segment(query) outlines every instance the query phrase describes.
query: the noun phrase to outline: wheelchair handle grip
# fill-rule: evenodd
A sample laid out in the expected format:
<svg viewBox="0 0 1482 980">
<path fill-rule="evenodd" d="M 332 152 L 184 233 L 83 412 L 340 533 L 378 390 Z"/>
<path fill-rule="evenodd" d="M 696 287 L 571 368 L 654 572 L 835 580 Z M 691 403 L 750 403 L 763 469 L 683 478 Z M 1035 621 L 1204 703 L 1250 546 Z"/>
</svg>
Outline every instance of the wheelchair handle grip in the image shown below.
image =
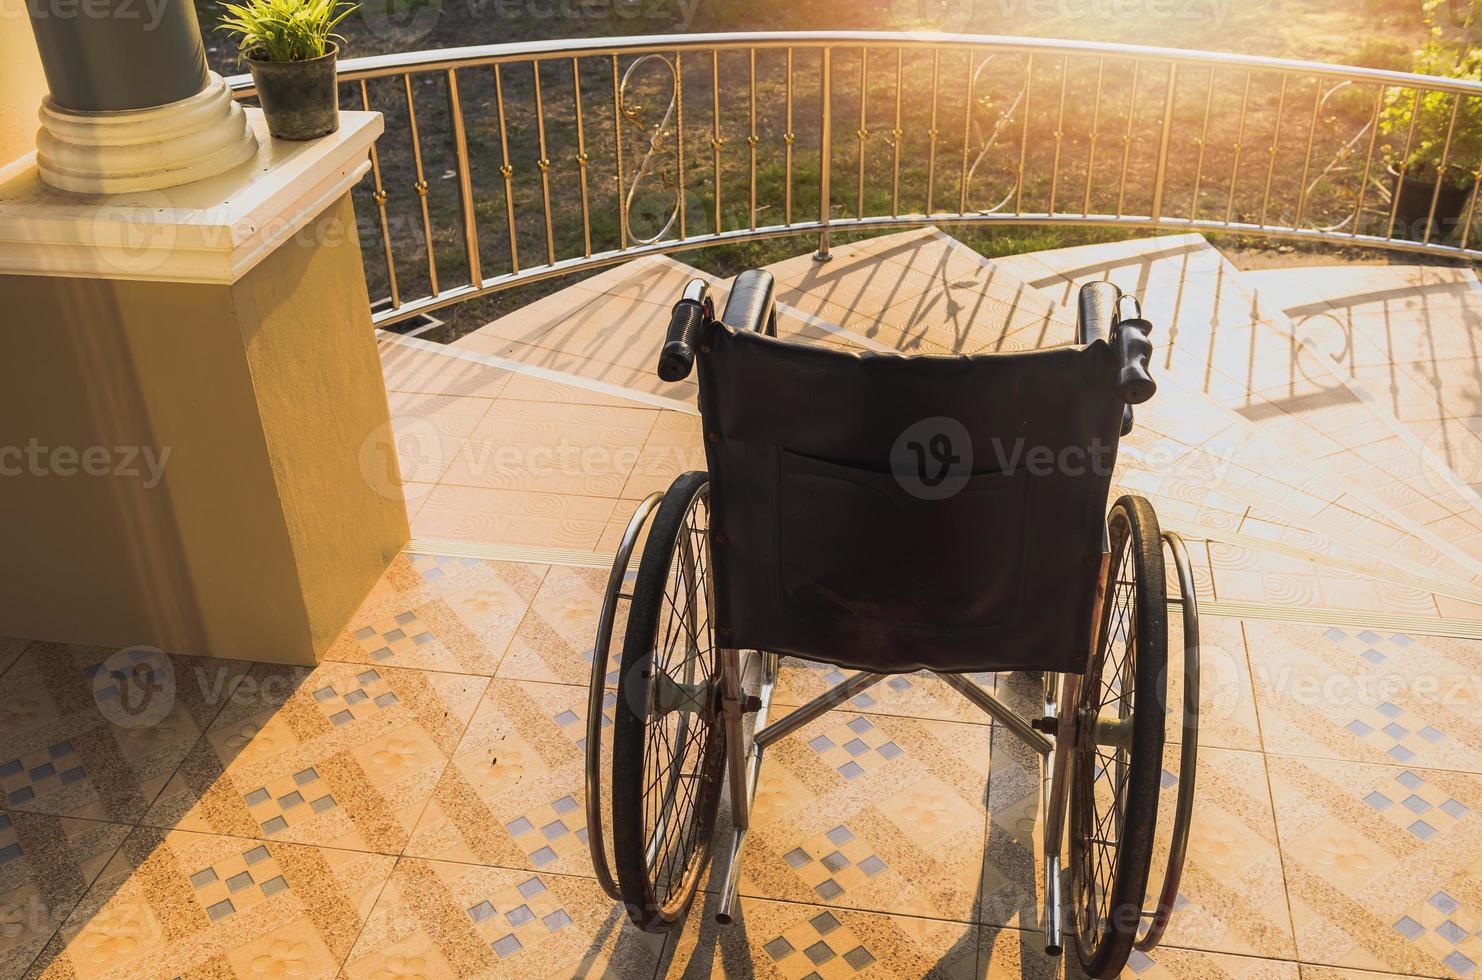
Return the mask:
<svg viewBox="0 0 1482 980">
<path fill-rule="evenodd" d="M 1140 404 L 1149 400 L 1156 391 L 1156 385 L 1149 372 L 1149 363 L 1152 347 L 1149 337 L 1153 327 L 1147 320 L 1137 317 L 1120 321 L 1116 326 L 1115 345 L 1120 365 L 1118 384 L 1123 401 L 1129 405 Z"/>
<path fill-rule="evenodd" d="M 722 323 L 738 331 L 752 331 L 766 336 L 777 337 L 777 330 L 774 294 L 775 284 L 773 276 L 764 270 L 751 269 L 742 272 L 736 277 L 730 291 L 727 302 L 720 318 Z"/>
<path fill-rule="evenodd" d="M 673 307 L 665 341 L 661 349 L 657 370 L 660 379 L 671 383 L 683 380 L 689 376 L 693 368 L 695 348 L 698 344 L 701 331 L 708 320 L 713 318 L 713 305 L 708 293 L 708 285 L 704 280 L 694 279 L 687 286 L 683 296 Z"/>
<path fill-rule="evenodd" d="M 1099 339 L 1110 342 L 1117 319 L 1117 307 L 1122 295 L 1119 287 L 1110 282 L 1098 281 L 1082 286 L 1078 295 L 1077 344 L 1086 345 Z"/>
</svg>

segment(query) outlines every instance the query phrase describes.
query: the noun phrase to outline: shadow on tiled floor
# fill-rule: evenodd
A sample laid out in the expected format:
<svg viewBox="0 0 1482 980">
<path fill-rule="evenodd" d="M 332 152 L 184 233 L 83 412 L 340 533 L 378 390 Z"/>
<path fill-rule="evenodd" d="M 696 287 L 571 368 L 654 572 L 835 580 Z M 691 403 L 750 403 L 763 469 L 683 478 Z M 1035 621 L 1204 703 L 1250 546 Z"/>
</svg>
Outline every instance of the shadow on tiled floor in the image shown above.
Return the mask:
<svg viewBox="0 0 1482 980">
<path fill-rule="evenodd" d="M 130 658 L 47 644 L 27 645 L 3 675 L 0 841 L 0 975 L 60 977 L 349 977 L 1056 976 L 1062 967 L 1039 952 L 1036 860 L 1038 762 L 1020 743 L 958 709 L 956 696 L 925 675 L 906 675 L 802 728 L 768 753 L 742 883 L 742 921 L 724 930 L 710 921 L 713 892 L 703 892 L 683 931 L 667 937 L 637 933 L 591 877 L 583 807 L 582 742 L 590 635 L 605 575 L 598 570 L 407 554 L 397 559 L 326 662 L 313 670 L 174 658 L 150 660 L 157 692 L 173 686 L 167 709 L 118 686 Z M 1194 842 L 1168 946 L 1129 964 L 1129 976 L 1297 976 L 1299 960 L 1338 969 L 1465 976 L 1482 955 L 1482 878 L 1476 850 L 1479 807 L 1476 642 L 1215 619 L 1207 620 L 1206 724 Z M 810 697 L 828 668 L 788 663 L 780 701 Z M 1030 686 L 1003 675 L 999 696 L 1024 701 Z"/>
</svg>

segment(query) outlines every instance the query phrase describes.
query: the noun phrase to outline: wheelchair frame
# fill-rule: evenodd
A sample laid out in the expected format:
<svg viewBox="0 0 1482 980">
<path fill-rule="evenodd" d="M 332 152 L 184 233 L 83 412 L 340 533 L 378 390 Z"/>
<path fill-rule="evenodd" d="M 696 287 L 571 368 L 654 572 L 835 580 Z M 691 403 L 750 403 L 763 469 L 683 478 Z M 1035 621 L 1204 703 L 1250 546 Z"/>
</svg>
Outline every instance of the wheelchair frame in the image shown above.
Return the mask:
<svg viewBox="0 0 1482 980">
<path fill-rule="evenodd" d="M 719 704 L 726 737 L 725 784 L 729 794 L 733 824 L 715 917 L 719 924 L 732 923 L 737 905 L 740 870 L 765 753 L 767 748 L 891 675 L 859 671 L 780 719 L 769 719 L 780 664 L 778 654 L 719 647 Z M 1064 950 L 1063 849 L 1069 817 L 1070 767 L 1084 725 L 1090 724 L 1096 745 L 1127 746 L 1128 717 L 1084 719 L 1075 712 L 1082 674 L 1045 672 L 1040 718 L 1028 718 L 963 674 L 936 674 L 984 713 L 1032 748 L 1041 759 L 1039 808 L 1045 820 L 1044 851 L 1040 861 L 1044 890 L 1041 913 L 1046 952 L 1057 956 Z M 1152 908 L 1141 911 L 1147 927 L 1134 939 L 1134 948 L 1145 951 L 1160 943 L 1175 901 L 1186 854 L 1194 802 L 1199 720 L 1200 670 L 1198 605 L 1185 543 L 1175 531 L 1162 531 L 1160 544 L 1173 560 L 1179 595 L 1166 600 L 1182 612 L 1184 655 L 1180 774 L 1166 869 Z M 638 539 L 666 496 L 656 491 L 639 503 L 619 542 L 608 577 L 594 644 L 588 703 L 585 772 L 587 839 L 597 880 L 611 898 L 622 901 L 604 838 L 602 759 L 603 706 L 608 694 L 605 684 L 620 601 L 634 601 L 634 592 L 625 591 Z M 1101 642 L 1103 604 L 1112 557 L 1105 536 L 1093 621 L 1092 650 Z M 686 298 L 708 303 L 698 280 L 685 294 Z M 755 713 L 751 734 L 747 733 L 744 714 Z M 751 681 L 758 687 L 755 696 L 746 692 Z M 693 572 L 693 555 L 684 556 Z M 1130 405 L 1123 428 L 1130 426 Z"/>
</svg>

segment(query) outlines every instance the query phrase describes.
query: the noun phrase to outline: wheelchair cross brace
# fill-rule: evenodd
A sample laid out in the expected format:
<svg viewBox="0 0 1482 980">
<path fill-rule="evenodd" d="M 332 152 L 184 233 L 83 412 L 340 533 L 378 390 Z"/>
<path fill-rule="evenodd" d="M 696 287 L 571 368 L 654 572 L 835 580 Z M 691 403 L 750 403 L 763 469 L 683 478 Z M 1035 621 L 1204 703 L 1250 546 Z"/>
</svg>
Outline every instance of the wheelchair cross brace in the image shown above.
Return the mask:
<svg viewBox="0 0 1482 980">
<path fill-rule="evenodd" d="M 722 699 L 727 736 L 728 775 L 731 800 L 745 800 L 745 806 L 732 805 L 733 834 L 715 918 L 719 924 L 731 924 L 736 903 L 740 867 L 764 751 L 770 746 L 891 675 L 865 672 L 854 674 L 778 720 L 767 723 L 776 677 L 763 669 L 753 735 L 747 738 L 744 729 L 741 667 L 742 651 L 721 649 L 722 681 L 737 696 L 725 695 Z M 1045 869 L 1046 879 L 1044 917 L 1047 951 L 1057 955 L 1061 950 L 1060 852 L 1058 844 L 1063 806 L 1068 751 L 1057 751 L 1057 743 L 1043 733 L 1041 726 L 1056 730 L 1071 723 L 1058 715 L 1056 700 L 1046 699 L 1042 719 L 1031 721 L 962 674 L 937 674 L 988 716 L 1022 739 L 1042 757 L 1044 769 L 1041 781 L 1041 804 L 1047 815 Z M 1077 675 L 1062 675 L 1062 691 L 1058 703 L 1074 703 Z"/>
</svg>

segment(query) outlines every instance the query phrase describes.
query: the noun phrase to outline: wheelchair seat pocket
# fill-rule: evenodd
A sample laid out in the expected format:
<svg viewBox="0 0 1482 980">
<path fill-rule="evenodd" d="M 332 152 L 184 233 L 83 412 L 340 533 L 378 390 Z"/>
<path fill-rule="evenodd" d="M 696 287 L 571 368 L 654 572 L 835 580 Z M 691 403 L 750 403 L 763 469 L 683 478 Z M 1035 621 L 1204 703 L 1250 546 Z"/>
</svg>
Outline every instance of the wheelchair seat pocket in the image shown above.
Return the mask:
<svg viewBox="0 0 1482 980">
<path fill-rule="evenodd" d="M 995 625 L 1015 613 L 1019 603 L 1028 476 L 1023 470 L 973 473 L 929 489 L 911 477 L 783 451 L 779 455 L 777 538 L 779 600 L 797 612 L 817 617 L 867 619 L 889 624 L 888 629 L 927 629 L 980 628 Z"/>
</svg>

